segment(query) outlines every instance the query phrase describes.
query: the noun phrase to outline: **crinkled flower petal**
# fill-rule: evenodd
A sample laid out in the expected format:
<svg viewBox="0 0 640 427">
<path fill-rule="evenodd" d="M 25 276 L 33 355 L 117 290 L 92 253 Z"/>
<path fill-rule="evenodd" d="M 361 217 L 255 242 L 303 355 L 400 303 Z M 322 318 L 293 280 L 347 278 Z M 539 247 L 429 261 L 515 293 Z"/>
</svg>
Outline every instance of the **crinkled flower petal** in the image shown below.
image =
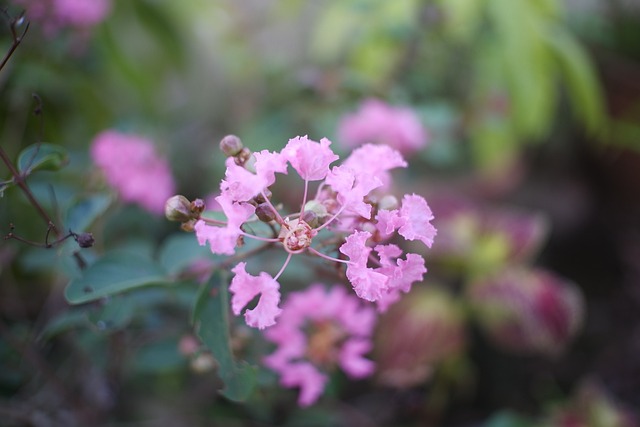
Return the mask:
<svg viewBox="0 0 640 427">
<path fill-rule="evenodd" d="M 352 169 L 344 166 L 336 166 L 328 173 L 325 181 L 332 189 L 338 193 L 338 201 L 346 211 L 352 211 L 367 219 L 371 217 L 371 204 L 365 203 L 364 199 L 372 190 L 381 186 L 382 182 L 374 175 L 363 175 L 357 176 Z"/>
<path fill-rule="evenodd" d="M 331 141 L 325 138 L 318 142 L 311 140 L 306 136 L 301 137 L 297 137 L 289 140 L 287 145 L 282 152 L 284 156 L 288 159 L 292 166 L 304 180 L 313 181 L 324 179 L 329 171 L 329 165 L 339 158 L 330 148 Z"/>
<path fill-rule="evenodd" d="M 221 181 L 220 187 L 221 193 L 234 201 L 242 202 L 251 200 L 255 196 L 263 191 L 267 187 L 268 182 L 265 176 L 261 176 L 253 173 L 235 163 L 234 159 L 230 157 L 226 161 L 226 166 L 225 179 Z"/>
<path fill-rule="evenodd" d="M 240 234 L 236 230 L 225 227 L 209 226 L 204 221 L 200 220 L 195 223 L 194 229 L 197 239 L 200 245 L 203 246 L 208 243 L 212 253 L 217 254 L 233 255 L 237 244 L 237 240 Z"/>
<path fill-rule="evenodd" d="M 377 272 L 374 269 L 366 267 L 371 248 L 366 246 L 366 240 L 372 235 L 368 232 L 355 231 L 354 233 L 346 238 L 344 243 L 340 248 L 340 252 L 349 257 L 350 261 L 347 267 L 346 274 L 356 293 L 359 297 L 369 301 L 375 301 L 380 298 L 383 293 L 387 291 L 389 278 L 384 274 Z"/>
<path fill-rule="evenodd" d="M 371 340 L 359 339 L 349 339 L 342 346 L 339 357 L 339 362 L 343 371 L 353 378 L 362 378 L 370 375 L 373 373 L 375 365 L 372 361 L 364 357 L 364 354 L 369 352 L 372 348 Z"/>
<path fill-rule="evenodd" d="M 279 284 L 268 274 L 263 272 L 258 276 L 252 276 L 245 271 L 246 263 L 242 262 L 231 270 L 235 275 L 231 282 L 229 289 L 233 295 L 231 300 L 232 310 L 234 314 L 239 315 L 244 307 L 254 298 L 258 295 L 261 295 L 258 303 L 254 309 L 246 310 L 245 314 L 245 318 L 247 325 L 261 329 L 271 326 L 275 324 L 275 320 L 282 311 L 278 306 L 280 299 Z"/>
<path fill-rule="evenodd" d="M 397 232 L 408 240 L 419 240 L 429 247 L 432 246 L 437 231 L 430 221 L 434 219 L 432 212 L 424 198 L 415 194 L 410 195 L 405 195 L 402 202 L 402 206 L 400 210 L 400 216 L 404 219 L 404 223 Z"/>
<path fill-rule="evenodd" d="M 266 188 L 275 182 L 275 173 L 287 174 L 287 161 L 286 157 L 279 153 L 275 152 L 269 152 L 267 149 L 253 154 L 256 161 L 254 166 L 256 171 L 256 175 L 264 181 Z"/>
<path fill-rule="evenodd" d="M 300 387 L 300 394 L 298 400 L 299 405 L 305 407 L 315 403 L 322 393 L 328 378 L 309 363 L 298 363 L 290 364 L 287 369 L 281 371 L 281 384 L 287 387 Z"/>
<path fill-rule="evenodd" d="M 343 166 L 350 168 L 354 171 L 358 181 L 363 181 L 368 177 L 373 176 L 379 179 L 382 187 L 387 188 L 391 181 L 389 170 L 399 167 L 407 167 L 407 163 L 398 151 L 386 145 L 365 144 L 352 152 L 350 156 L 343 162 Z"/>
</svg>

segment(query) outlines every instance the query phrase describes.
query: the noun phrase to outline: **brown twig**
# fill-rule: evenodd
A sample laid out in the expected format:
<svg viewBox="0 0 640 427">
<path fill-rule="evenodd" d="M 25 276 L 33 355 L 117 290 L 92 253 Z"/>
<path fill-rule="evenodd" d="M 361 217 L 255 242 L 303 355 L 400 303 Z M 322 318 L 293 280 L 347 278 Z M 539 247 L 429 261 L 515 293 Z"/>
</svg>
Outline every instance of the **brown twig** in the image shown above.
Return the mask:
<svg viewBox="0 0 640 427">
<path fill-rule="evenodd" d="M 12 18 L 9 14 L 6 9 L 2 9 L 2 13 L 9 19 L 9 25 L 12 36 L 12 44 L 9 49 L 0 63 L 0 70 L 2 70 L 17 48 L 20 44 L 27 32 L 30 24 L 27 20 L 24 30 L 21 34 L 18 35 L 17 28 L 25 22 L 24 16 L 22 15 L 17 18 Z"/>
</svg>

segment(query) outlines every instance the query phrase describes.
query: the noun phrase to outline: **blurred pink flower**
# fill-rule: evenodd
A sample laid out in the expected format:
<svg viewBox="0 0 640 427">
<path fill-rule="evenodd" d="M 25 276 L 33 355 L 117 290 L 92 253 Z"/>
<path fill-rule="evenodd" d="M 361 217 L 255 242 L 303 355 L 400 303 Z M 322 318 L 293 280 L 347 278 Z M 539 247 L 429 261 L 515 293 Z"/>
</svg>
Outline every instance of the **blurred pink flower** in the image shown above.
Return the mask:
<svg viewBox="0 0 640 427">
<path fill-rule="evenodd" d="M 446 292 L 435 287 L 421 288 L 414 290 L 391 308 L 378 322 L 374 351 L 378 381 L 385 385 L 400 388 L 417 386 L 430 379 L 434 371 L 440 364 L 453 359 L 462 352 L 466 339 L 464 314 L 461 306 Z"/>
<path fill-rule="evenodd" d="M 363 101 L 358 111 L 344 116 L 338 126 L 338 139 L 348 147 L 355 147 L 367 143 L 379 143 L 388 145 L 406 154 L 415 152 L 426 146 L 428 139 L 428 134 L 414 111 L 406 107 L 394 107 L 376 99 L 368 99 Z"/>
<path fill-rule="evenodd" d="M 323 392 L 328 373 L 338 365 L 350 378 L 363 378 L 372 374 L 374 369 L 374 363 L 363 356 L 372 349 L 371 337 L 376 317 L 375 311 L 371 307 L 367 307 L 337 284 L 327 291 L 321 284 L 315 284 L 303 291 L 291 293 L 283 305 L 280 319 L 277 325 L 265 331 L 265 338 L 277 345 L 276 351 L 264 359 L 265 365 L 280 374 L 281 384 L 287 387 L 300 387 L 298 403 L 302 406 L 312 405 Z"/>
<path fill-rule="evenodd" d="M 111 130 L 107 130 L 97 135 L 93 140 L 90 152 L 93 161 L 103 172 L 109 185 L 117 191 L 122 200 L 138 204 L 148 211 L 158 215 L 164 214 L 165 202 L 175 191 L 175 186 L 168 162 L 156 153 L 153 143 L 149 140 L 139 136 L 126 134 Z"/>
<path fill-rule="evenodd" d="M 555 355 L 561 352 L 575 335 L 580 327 L 584 316 L 584 302 L 582 294 L 577 286 L 547 271 L 539 269 L 531 270 L 523 268 L 517 268 L 504 271 L 469 285 L 468 291 L 471 305 L 480 324 L 492 340 L 502 347 L 515 352 Z"/>
<path fill-rule="evenodd" d="M 15 4 L 25 8 L 27 19 L 37 22 L 41 24 L 46 35 L 53 35 L 63 28 L 73 28 L 81 30 L 86 30 L 104 21 L 110 12 L 111 8 L 111 0 L 14 0 Z"/>
</svg>

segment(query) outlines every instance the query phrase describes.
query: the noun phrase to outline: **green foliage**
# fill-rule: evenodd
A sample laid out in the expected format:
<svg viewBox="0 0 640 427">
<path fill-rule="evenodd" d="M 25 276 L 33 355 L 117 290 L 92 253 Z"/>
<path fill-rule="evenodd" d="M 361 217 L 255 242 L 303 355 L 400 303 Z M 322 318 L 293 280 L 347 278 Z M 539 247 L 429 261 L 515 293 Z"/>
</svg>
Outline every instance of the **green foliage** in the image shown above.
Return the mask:
<svg viewBox="0 0 640 427">
<path fill-rule="evenodd" d="M 235 401 L 244 401 L 250 396 L 256 384 L 256 368 L 244 362 L 237 362 L 231 352 L 228 314 L 229 306 L 226 276 L 220 272 L 215 272 L 206 284 L 201 287 L 193 312 L 192 319 L 198 335 L 210 350 L 218 363 L 218 374 L 225 384 L 224 389 L 220 392 L 226 397 Z"/>
<path fill-rule="evenodd" d="M 42 170 L 57 171 L 64 167 L 69 161 L 69 156 L 67 151 L 64 147 L 57 145 L 45 143 L 37 143 L 25 148 L 19 155 L 17 162 L 17 166 L 18 170 L 26 175 L 38 170 Z"/>
<path fill-rule="evenodd" d="M 70 304 L 78 304 L 92 301 L 145 286 L 167 283 L 161 268 L 149 258 L 131 253 L 116 253 L 106 255 L 82 271 L 82 275 L 70 281 L 65 290 L 65 297 Z"/>
</svg>

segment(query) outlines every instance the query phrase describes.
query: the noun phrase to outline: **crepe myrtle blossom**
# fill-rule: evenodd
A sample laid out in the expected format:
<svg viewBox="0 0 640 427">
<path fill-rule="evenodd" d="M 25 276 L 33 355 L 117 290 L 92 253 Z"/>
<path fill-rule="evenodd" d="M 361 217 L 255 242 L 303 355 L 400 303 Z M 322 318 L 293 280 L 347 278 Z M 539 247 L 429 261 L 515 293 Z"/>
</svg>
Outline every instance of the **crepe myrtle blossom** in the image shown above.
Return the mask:
<svg viewBox="0 0 640 427">
<path fill-rule="evenodd" d="M 242 238 L 254 238 L 272 245 L 281 245 L 288 255 L 281 268 L 274 277 L 263 271 L 257 277 L 248 273 L 244 261 L 231 270 L 235 273 L 230 286 L 233 313 L 239 315 L 250 300 L 260 295 L 258 305 L 244 313 L 248 325 L 262 329 L 274 324 L 279 313 L 280 286 L 277 281 L 294 255 L 304 253 L 345 265 L 347 278 L 360 298 L 377 303 L 380 310 L 384 310 L 416 281 L 421 281 L 426 270 L 423 257 L 410 253 L 403 258 L 401 247 L 383 242 L 398 234 L 408 240 L 419 240 L 431 248 L 436 231 L 430 222 L 433 216 L 426 201 L 420 196 L 413 194 L 405 195 L 400 204 L 394 196 L 383 193 L 390 180 L 389 170 L 408 165 L 397 151 L 387 146 L 365 145 L 359 148 L 339 166 L 330 166 L 339 158 L 330 148 L 331 142 L 325 138 L 318 142 L 305 136 L 292 138 L 280 152 L 263 151 L 252 153 L 242 146 L 238 138 L 226 137 L 221 145 L 227 155 L 225 176 L 220 185 L 220 194 L 216 199 L 226 217 L 226 221 L 209 219 L 203 216 L 193 226 L 200 245 L 209 244 L 212 252 L 218 254 L 233 255 Z M 275 183 L 277 174 L 287 174 L 290 165 L 303 180 L 303 194 L 301 203 L 288 213 L 281 212 L 270 199 L 269 187 Z M 258 236 L 245 231 L 244 225 L 258 219 L 270 224 L 276 232 L 271 236 Z M 314 197 L 310 196 L 309 182 L 319 182 Z"/>
<path fill-rule="evenodd" d="M 41 24 L 44 32 L 47 36 L 53 36 L 59 31 L 64 28 L 72 28 L 81 31 L 85 31 L 99 24 L 107 18 L 111 10 L 111 0 L 12 0 L 15 5 L 25 8 L 27 18 Z"/>
<path fill-rule="evenodd" d="M 345 146 L 356 147 L 365 143 L 379 143 L 388 145 L 401 152 L 407 154 L 416 152 L 426 145 L 429 138 L 426 130 L 413 110 L 407 107 L 395 107 L 377 99 L 371 98 L 363 101 L 359 108 L 356 112 L 345 115 L 341 120 L 338 126 L 338 138 Z"/>
<path fill-rule="evenodd" d="M 300 391 L 298 403 L 301 407 L 313 404 L 322 393 L 328 378 L 327 374 L 338 367 L 350 377 L 355 379 L 367 377 L 374 372 L 374 363 L 363 356 L 373 347 L 371 338 L 376 318 L 376 314 L 372 307 L 366 306 L 356 297 L 348 294 L 342 286 L 336 284 L 327 291 L 321 284 L 314 284 L 305 290 L 291 293 L 283 304 L 282 311 L 278 324 L 264 332 L 266 339 L 277 346 L 276 350 L 264 359 L 265 365 L 280 374 L 280 383 L 286 387 L 299 387 Z"/>
<path fill-rule="evenodd" d="M 161 215 L 165 210 L 166 199 L 175 192 L 175 185 L 168 162 L 156 152 L 153 142 L 143 137 L 135 135 L 122 133 L 112 130 L 107 130 L 100 133 L 94 138 L 90 150 L 90 154 L 93 161 L 102 171 L 108 184 L 117 191 L 122 201 L 135 203 L 154 214 Z"/>
</svg>

